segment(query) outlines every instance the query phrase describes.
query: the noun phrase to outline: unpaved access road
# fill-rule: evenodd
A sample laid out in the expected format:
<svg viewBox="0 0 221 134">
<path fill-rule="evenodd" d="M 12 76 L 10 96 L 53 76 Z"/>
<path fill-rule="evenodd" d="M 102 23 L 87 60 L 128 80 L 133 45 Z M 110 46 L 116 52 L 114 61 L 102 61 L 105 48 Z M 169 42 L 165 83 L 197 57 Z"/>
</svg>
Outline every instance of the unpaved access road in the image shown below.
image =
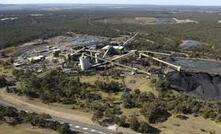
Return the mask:
<svg viewBox="0 0 221 134">
<path fill-rule="evenodd" d="M 23 100 L 18 97 L 17 96 L 6 93 L 5 92 L 1 90 L 0 93 L 0 104 L 7 106 L 12 106 L 20 110 L 24 110 L 24 111 L 28 112 L 45 113 L 51 115 L 53 119 L 64 123 L 68 123 L 73 131 L 74 130 L 75 130 L 83 132 L 87 134 L 112 134 L 117 133 L 104 127 L 102 127 L 93 123 L 90 119 L 91 118 L 84 117 L 80 115 L 70 114 L 72 113 L 67 112 L 59 111 L 45 107 L 40 106 L 30 102 Z"/>
</svg>

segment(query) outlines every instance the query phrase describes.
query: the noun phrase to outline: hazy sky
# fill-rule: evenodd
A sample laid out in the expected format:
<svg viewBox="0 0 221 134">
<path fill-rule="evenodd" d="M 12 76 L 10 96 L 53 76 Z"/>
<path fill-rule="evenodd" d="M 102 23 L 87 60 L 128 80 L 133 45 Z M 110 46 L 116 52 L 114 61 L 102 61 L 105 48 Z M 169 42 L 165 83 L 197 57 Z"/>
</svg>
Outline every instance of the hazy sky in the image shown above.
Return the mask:
<svg viewBox="0 0 221 134">
<path fill-rule="evenodd" d="M 0 3 L 5 4 L 24 4 L 33 3 L 91 3 L 108 4 L 149 4 L 166 5 L 211 5 L 220 6 L 221 4 L 221 0 L 0 0 Z"/>
</svg>

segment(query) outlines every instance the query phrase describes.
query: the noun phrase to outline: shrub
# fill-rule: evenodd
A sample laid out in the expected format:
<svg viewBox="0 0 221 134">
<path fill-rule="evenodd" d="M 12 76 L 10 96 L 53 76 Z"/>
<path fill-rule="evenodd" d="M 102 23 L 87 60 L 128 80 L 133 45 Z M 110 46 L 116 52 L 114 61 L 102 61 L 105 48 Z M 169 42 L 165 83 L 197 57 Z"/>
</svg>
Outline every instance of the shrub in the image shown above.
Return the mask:
<svg viewBox="0 0 221 134">
<path fill-rule="evenodd" d="M 151 123 L 163 122 L 167 120 L 171 115 L 166 109 L 165 106 L 156 102 L 147 102 L 149 103 L 145 103 L 142 108 L 141 111 L 141 113 L 145 116 L 147 120 Z"/>
</svg>

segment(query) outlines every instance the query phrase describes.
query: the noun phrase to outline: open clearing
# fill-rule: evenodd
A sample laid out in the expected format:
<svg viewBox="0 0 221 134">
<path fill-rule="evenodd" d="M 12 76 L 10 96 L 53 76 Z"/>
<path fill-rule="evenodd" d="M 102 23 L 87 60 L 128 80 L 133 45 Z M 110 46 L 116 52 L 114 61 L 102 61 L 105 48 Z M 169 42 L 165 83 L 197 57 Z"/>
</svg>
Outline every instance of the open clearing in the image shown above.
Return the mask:
<svg viewBox="0 0 221 134">
<path fill-rule="evenodd" d="M 124 82 L 128 88 L 132 89 L 133 90 L 138 89 L 142 92 L 151 92 L 155 94 L 156 95 L 159 93 L 151 86 L 150 79 L 148 79 L 138 75 L 129 75 L 124 78 L 125 79 L 119 78 L 120 79 L 115 79 L 110 76 L 101 76 L 97 74 L 98 75 L 88 76 L 83 76 L 80 78 L 81 82 L 84 82 L 89 83 L 93 85 L 94 85 L 97 80 L 102 81 L 109 82 L 113 81 L 123 83 L 124 80 Z"/>
<path fill-rule="evenodd" d="M 158 19 L 154 17 L 115 17 L 111 18 L 106 18 L 94 21 L 97 22 L 104 23 L 119 24 L 123 24 L 121 23 L 128 24 L 134 24 L 145 25 L 152 24 L 156 24 L 158 23 Z"/>
<path fill-rule="evenodd" d="M 150 79 L 148 79 L 138 75 L 130 75 L 132 76 L 127 76 L 125 79 L 125 83 L 128 88 L 133 89 L 133 90 L 138 89 L 142 92 L 151 92 L 155 94 L 156 95 L 158 94 L 157 90 L 151 86 L 151 84 Z"/>
<path fill-rule="evenodd" d="M 177 118 L 173 117 L 169 118 L 166 122 L 155 125 L 157 127 L 162 131 L 162 134 L 178 134 L 176 133 L 183 134 L 208 134 L 212 132 L 215 132 L 215 134 L 219 134 L 221 131 L 221 124 L 218 124 L 210 120 L 205 119 L 201 117 L 197 117 L 189 116 L 189 119 L 185 120 L 181 120 Z"/>
<path fill-rule="evenodd" d="M 49 129 L 45 129 L 37 128 L 27 124 L 23 125 L 18 125 L 13 127 L 6 124 L 1 124 L 0 127 L 0 134 L 58 134 L 58 133 L 54 131 Z"/>
<path fill-rule="evenodd" d="M 185 120 L 182 120 L 173 116 L 171 117 L 165 122 L 157 124 L 150 124 L 153 125 L 155 127 L 160 129 L 161 131 L 161 133 L 160 134 L 196 134 L 210 134 L 211 132 L 215 132 L 215 134 L 219 134 L 221 131 L 221 124 L 216 123 L 213 121 L 199 117 L 195 117 L 191 115 L 188 115 L 189 119 Z M 135 115 L 140 119 L 138 120 L 145 120 L 145 118 L 144 116 L 140 114 L 139 109 L 135 108 L 131 109 L 126 109 L 124 110 L 124 114 L 130 117 L 130 116 Z"/>
</svg>

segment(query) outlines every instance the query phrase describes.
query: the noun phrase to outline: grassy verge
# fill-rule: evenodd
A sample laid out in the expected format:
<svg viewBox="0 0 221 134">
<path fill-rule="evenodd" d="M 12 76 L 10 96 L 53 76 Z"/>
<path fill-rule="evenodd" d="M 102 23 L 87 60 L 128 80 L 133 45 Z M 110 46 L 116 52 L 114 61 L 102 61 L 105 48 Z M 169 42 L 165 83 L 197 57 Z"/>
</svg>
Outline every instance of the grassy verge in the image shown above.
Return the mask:
<svg viewBox="0 0 221 134">
<path fill-rule="evenodd" d="M 19 125 L 15 126 L 10 126 L 7 124 L 4 123 L 0 125 L 0 134 L 58 134 L 58 133 L 52 130 L 48 129 L 43 129 L 34 127 L 28 124 Z"/>
</svg>

